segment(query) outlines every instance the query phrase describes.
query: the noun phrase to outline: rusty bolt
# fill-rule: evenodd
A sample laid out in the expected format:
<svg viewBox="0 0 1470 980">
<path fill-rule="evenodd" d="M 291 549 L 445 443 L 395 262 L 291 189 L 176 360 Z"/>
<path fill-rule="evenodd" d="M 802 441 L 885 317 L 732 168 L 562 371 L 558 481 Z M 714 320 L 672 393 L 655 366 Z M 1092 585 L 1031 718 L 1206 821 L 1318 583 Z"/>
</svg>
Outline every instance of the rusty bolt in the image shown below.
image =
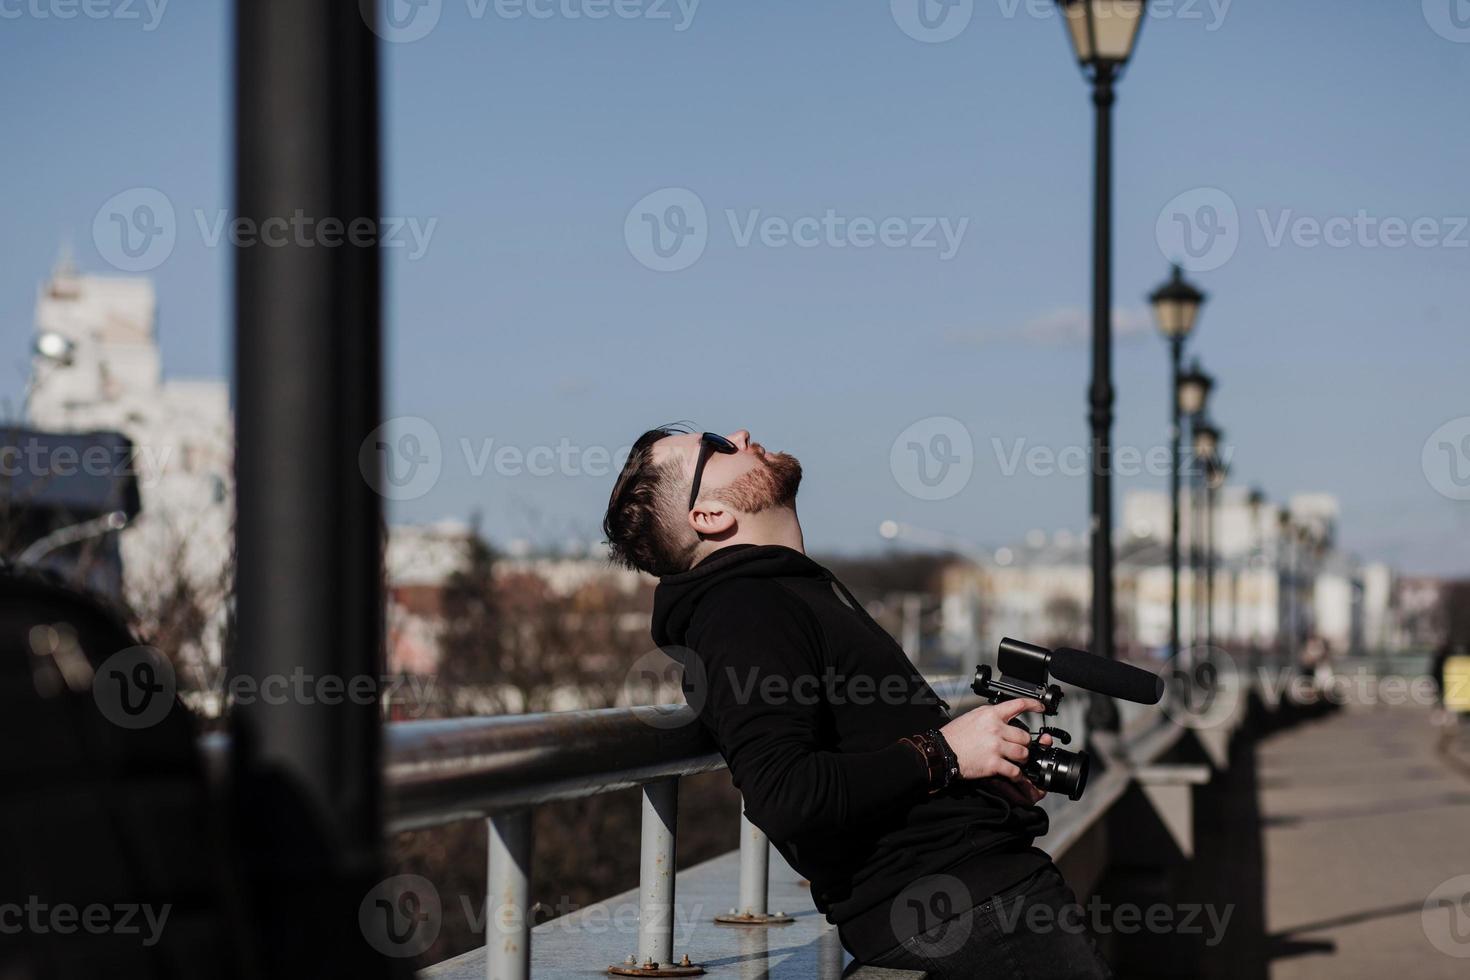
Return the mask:
<svg viewBox="0 0 1470 980">
<path fill-rule="evenodd" d="M 681 966 L 688 967 L 692 965 L 687 953 L 683 955 L 680 964 Z"/>
</svg>

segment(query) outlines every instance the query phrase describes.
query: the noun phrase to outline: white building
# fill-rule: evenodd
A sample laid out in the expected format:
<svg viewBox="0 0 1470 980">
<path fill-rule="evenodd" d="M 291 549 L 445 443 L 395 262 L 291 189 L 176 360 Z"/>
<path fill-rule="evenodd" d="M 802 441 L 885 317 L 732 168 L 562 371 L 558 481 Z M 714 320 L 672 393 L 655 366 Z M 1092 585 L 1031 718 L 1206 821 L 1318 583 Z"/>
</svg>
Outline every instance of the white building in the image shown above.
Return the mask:
<svg viewBox="0 0 1470 980">
<path fill-rule="evenodd" d="M 133 441 L 142 513 L 120 536 L 125 592 L 132 603 L 146 608 L 151 597 L 181 575 L 204 594 L 223 600 L 222 579 L 230 558 L 233 508 L 233 427 L 227 382 L 221 379 L 164 379 L 156 333 L 156 298 L 148 279 L 82 275 L 64 255 L 50 279 L 40 287 L 36 308 L 36 341 L 25 408 L 30 425 L 50 431 L 114 430 Z"/>
<path fill-rule="evenodd" d="M 1338 504 L 1329 494 L 1305 494 L 1290 498 L 1290 524 L 1284 530 L 1273 507 L 1253 502 L 1246 488 L 1227 486 L 1218 491 L 1214 513 L 1213 604 L 1207 603 L 1211 580 L 1201 565 L 1198 574 L 1191 570 L 1191 541 L 1204 540 L 1203 514 L 1191 514 L 1187 493 L 1181 511 L 1180 633 L 1184 645 L 1209 634 L 1219 646 L 1299 649 L 1309 636 L 1324 639 L 1335 654 L 1385 649 L 1395 641 L 1393 572 L 1336 550 Z M 1005 635 L 1040 642 L 1087 643 L 1090 633 L 1091 577 L 1089 545 L 1084 536 L 1065 531 L 1050 535 L 1034 530 L 1026 539 L 994 550 L 966 549 L 969 561 L 953 565 L 945 575 L 941 605 L 944 650 L 962 658 L 989 650 Z M 1138 655 L 1168 648 L 1172 590 L 1169 562 L 1170 506 L 1166 493 L 1133 490 L 1124 497 L 1121 524 L 1115 540 L 1115 620 L 1120 644 Z"/>
</svg>

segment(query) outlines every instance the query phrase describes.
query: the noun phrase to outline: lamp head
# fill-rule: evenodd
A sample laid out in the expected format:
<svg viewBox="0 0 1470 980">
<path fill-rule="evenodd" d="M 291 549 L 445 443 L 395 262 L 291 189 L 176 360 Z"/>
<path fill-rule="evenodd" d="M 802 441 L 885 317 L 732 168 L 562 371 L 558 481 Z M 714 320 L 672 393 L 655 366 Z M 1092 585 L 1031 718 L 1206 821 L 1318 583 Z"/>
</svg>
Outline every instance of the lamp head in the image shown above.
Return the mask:
<svg viewBox="0 0 1470 980">
<path fill-rule="evenodd" d="M 1058 0 L 1075 54 L 1082 67 L 1094 76 L 1119 73 L 1131 57 L 1139 31 L 1146 16 L 1147 8 L 1144 0 Z"/>
</svg>

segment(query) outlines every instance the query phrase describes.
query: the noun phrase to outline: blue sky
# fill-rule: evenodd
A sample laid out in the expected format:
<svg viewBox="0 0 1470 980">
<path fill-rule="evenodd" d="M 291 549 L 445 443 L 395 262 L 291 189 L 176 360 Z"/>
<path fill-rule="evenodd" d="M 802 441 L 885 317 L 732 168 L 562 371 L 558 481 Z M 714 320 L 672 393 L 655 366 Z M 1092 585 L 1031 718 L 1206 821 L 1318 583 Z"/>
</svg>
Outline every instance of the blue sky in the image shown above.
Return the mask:
<svg viewBox="0 0 1470 980">
<path fill-rule="evenodd" d="M 1018 445 L 1056 454 L 1084 444 L 1090 254 L 1091 107 L 1055 14 L 1037 0 L 960 0 L 965 28 L 940 44 L 913 37 L 912 0 L 768 2 L 621 0 L 621 15 L 594 18 L 598 0 L 442 0 L 434 29 L 416 41 L 385 43 L 386 216 L 403 220 L 402 247 L 387 253 L 390 415 L 425 419 L 440 443 L 437 481 L 391 509 L 398 521 L 481 514 L 493 539 L 594 537 L 611 479 L 599 462 L 649 425 L 680 418 L 723 431 L 740 426 L 804 460 L 803 519 L 813 548 L 852 551 L 878 547 L 877 523 L 891 518 L 999 545 L 1034 527 L 1085 527 L 1087 478 L 1007 466 Z M 1348 546 L 1411 571 L 1470 572 L 1470 512 L 1425 444 L 1445 423 L 1453 446 L 1470 411 L 1468 130 L 1461 103 L 1470 83 L 1470 38 L 1445 0 L 1400 4 L 1178 2 L 1155 4 L 1117 103 L 1116 224 L 1118 443 L 1147 451 L 1165 440 L 1166 359 L 1141 298 L 1166 275 L 1173 215 L 1228 201 L 1237 216 L 1190 276 L 1212 295 L 1191 346 L 1220 381 L 1213 409 L 1233 451 L 1233 479 L 1280 497 L 1303 490 L 1338 494 Z M 0 82 L 7 92 L 7 233 L 0 245 L 0 397 L 18 398 L 36 290 L 65 240 L 88 271 L 114 271 L 92 228 L 103 202 L 141 187 L 161 191 L 175 212 L 176 245 L 155 268 L 166 370 L 175 376 L 228 373 L 229 252 L 205 233 L 229 203 L 227 7 L 95 0 L 102 17 L 59 19 L 65 0 L 25 0 L 0 17 Z M 972 438 L 971 477 L 946 499 L 924 500 L 889 457 L 900 432 L 934 417 L 957 420 Z M 638 201 L 670 187 L 689 190 L 705 210 L 706 249 L 688 268 L 659 273 L 640 262 Z M 493 453 L 562 445 L 563 461 L 540 477 Z M 813 247 L 781 244 L 783 226 L 812 234 Z M 1163 488 L 1163 476 L 1146 472 L 1117 485 Z M 888 218 L 893 245 L 861 242 Z M 1384 245 L 1418 220 L 1419 242 Z M 1314 222 L 1334 228 L 1332 245 L 1313 237 Z M 962 232 L 950 255 L 941 228 Z M 647 213 L 666 218 L 667 192 Z"/>
</svg>

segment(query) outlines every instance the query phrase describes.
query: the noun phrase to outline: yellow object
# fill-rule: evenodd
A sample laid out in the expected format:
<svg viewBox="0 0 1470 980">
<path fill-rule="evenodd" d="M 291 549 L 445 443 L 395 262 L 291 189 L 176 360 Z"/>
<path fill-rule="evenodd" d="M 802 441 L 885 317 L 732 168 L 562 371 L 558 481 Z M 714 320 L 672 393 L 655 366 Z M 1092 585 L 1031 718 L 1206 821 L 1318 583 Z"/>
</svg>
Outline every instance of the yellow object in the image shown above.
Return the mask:
<svg viewBox="0 0 1470 980">
<path fill-rule="evenodd" d="M 1444 704 L 1447 710 L 1461 712 L 1470 712 L 1470 656 L 1459 655 L 1446 658 L 1444 669 Z"/>
</svg>

